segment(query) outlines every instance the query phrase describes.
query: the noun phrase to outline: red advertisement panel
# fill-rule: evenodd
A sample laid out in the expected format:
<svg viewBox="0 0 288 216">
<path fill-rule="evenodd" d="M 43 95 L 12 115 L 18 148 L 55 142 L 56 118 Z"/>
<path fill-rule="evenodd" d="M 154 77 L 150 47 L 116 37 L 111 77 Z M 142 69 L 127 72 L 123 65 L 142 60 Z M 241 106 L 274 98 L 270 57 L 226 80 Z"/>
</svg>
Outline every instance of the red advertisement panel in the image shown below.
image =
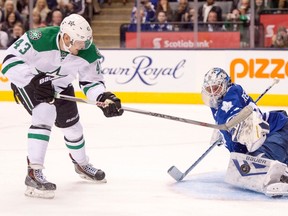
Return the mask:
<svg viewBox="0 0 288 216">
<path fill-rule="evenodd" d="M 198 42 L 196 47 L 194 44 L 194 32 L 141 32 L 141 48 L 164 48 L 171 49 L 176 48 L 174 49 L 185 48 L 195 48 L 193 47 L 202 48 L 240 48 L 240 32 L 198 32 Z M 137 48 L 137 37 L 136 39 L 137 33 L 135 32 L 126 32 L 126 48 Z"/>
<path fill-rule="evenodd" d="M 277 33 L 277 30 L 279 26 L 283 26 L 287 28 L 285 29 L 288 29 L 288 14 L 262 14 L 260 17 L 260 21 L 263 25 L 265 30 L 265 39 L 264 43 L 265 47 L 270 47 L 272 43 L 271 39 L 274 34 Z"/>
</svg>

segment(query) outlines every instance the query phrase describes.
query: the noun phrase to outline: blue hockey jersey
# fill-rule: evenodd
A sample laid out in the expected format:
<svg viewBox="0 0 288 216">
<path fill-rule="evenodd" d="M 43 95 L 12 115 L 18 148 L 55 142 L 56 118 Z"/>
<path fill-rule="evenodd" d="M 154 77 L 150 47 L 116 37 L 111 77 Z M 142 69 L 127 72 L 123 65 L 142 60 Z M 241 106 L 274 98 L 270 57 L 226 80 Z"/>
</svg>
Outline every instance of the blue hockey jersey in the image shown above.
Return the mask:
<svg viewBox="0 0 288 216">
<path fill-rule="evenodd" d="M 267 136 L 268 138 L 270 133 L 274 132 L 279 130 L 283 128 L 286 123 L 287 123 L 288 119 L 284 114 L 280 112 L 272 111 L 266 113 L 262 113 L 260 109 L 256 105 L 252 98 L 247 94 L 241 86 L 233 83 L 227 90 L 226 94 L 223 96 L 222 101 L 219 105 L 217 109 L 211 108 L 214 118 L 217 124 L 224 124 L 228 122 L 232 118 L 241 111 L 241 109 L 249 104 L 253 106 L 255 111 L 256 108 L 262 115 L 264 120 L 268 122 L 270 127 L 270 132 Z M 229 131 L 224 131 L 223 129 L 222 133 L 226 142 L 226 148 L 231 152 L 247 153 L 247 149 L 246 146 L 240 143 L 232 141 L 232 137 Z"/>
</svg>

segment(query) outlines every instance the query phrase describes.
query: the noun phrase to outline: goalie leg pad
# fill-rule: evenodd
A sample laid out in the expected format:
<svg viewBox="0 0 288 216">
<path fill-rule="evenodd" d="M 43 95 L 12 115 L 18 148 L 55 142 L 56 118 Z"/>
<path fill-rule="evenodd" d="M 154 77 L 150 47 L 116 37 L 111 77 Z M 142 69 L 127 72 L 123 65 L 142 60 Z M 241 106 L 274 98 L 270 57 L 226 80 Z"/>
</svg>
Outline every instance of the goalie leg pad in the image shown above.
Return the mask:
<svg viewBox="0 0 288 216">
<path fill-rule="evenodd" d="M 235 186 L 266 194 L 267 188 L 269 185 L 280 182 L 281 177 L 285 172 L 287 165 L 282 163 L 278 161 L 268 159 L 260 157 L 254 157 L 250 155 L 232 152 L 230 156 L 230 159 L 225 178 L 226 182 Z"/>
</svg>

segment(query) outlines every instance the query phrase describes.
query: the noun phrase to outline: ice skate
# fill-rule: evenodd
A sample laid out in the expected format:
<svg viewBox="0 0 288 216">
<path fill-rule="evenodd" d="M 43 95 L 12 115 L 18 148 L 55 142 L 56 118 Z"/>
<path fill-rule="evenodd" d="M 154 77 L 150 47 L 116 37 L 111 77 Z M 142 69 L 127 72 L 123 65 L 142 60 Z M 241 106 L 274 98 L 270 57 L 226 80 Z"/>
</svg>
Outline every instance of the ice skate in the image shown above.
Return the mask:
<svg viewBox="0 0 288 216">
<path fill-rule="evenodd" d="M 39 165 L 28 165 L 28 173 L 25 180 L 25 184 L 27 187 L 26 192 L 25 190 L 25 195 L 30 197 L 43 198 L 50 199 L 54 198 L 55 194 L 54 191 L 56 190 L 56 186 L 54 183 L 48 182 L 42 172 L 43 166 Z"/>
<path fill-rule="evenodd" d="M 79 165 L 72 157 L 71 154 L 69 154 L 70 158 L 71 158 L 74 165 L 74 166 L 76 173 L 78 173 L 81 178 L 95 182 L 100 183 L 106 183 L 107 181 L 105 178 L 105 172 L 100 169 L 95 168 L 92 164 L 83 165 Z"/>
</svg>

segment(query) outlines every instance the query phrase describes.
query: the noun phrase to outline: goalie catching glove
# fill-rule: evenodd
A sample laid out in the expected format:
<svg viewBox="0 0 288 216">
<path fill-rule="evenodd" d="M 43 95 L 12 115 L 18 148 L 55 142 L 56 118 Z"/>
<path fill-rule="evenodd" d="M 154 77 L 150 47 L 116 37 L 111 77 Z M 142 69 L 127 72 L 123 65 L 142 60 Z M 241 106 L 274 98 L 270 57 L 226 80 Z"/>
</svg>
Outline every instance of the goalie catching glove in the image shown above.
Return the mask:
<svg viewBox="0 0 288 216">
<path fill-rule="evenodd" d="M 33 77 L 29 84 L 33 90 L 34 92 L 34 97 L 36 101 L 42 102 L 53 103 L 54 101 L 54 96 L 55 92 L 54 88 L 52 84 L 52 77 L 42 72 Z"/>
<path fill-rule="evenodd" d="M 232 128 L 230 132 L 232 136 L 232 140 L 235 142 L 238 142 L 244 145 L 246 145 L 247 149 L 249 152 L 253 152 L 259 148 L 264 142 L 266 138 L 266 134 L 270 133 L 269 132 L 269 126 L 268 122 L 267 122 L 262 119 L 262 115 L 259 112 L 253 111 L 251 115 L 246 119 Z"/>
<path fill-rule="evenodd" d="M 120 99 L 116 97 L 113 93 L 109 92 L 105 92 L 98 96 L 97 100 L 105 103 L 105 106 L 100 108 L 103 112 L 106 117 L 108 117 L 121 116 L 123 113 L 123 109 L 121 109 L 121 103 Z"/>
</svg>

